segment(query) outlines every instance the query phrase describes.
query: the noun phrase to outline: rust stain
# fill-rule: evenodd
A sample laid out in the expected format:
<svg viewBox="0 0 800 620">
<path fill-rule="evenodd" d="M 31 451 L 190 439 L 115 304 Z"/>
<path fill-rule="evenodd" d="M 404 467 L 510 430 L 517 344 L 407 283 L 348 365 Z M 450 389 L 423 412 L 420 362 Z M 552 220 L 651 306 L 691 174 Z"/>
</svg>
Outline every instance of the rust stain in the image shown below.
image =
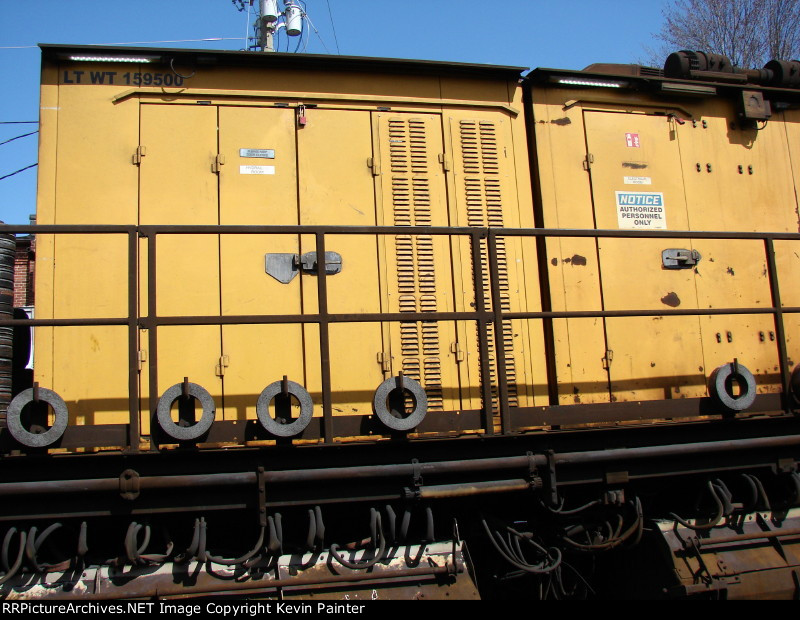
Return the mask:
<svg viewBox="0 0 800 620">
<path fill-rule="evenodd" d="M 732 276 L 735 276 L 735 272 L 734 272 L 733 268 L 729 267 L 727 269 L 727 273 Z"/>
<path fill-rule="evenodd" d="M 672 292 L 661 298 L 661 302 L 666 305 L 674 308 L 680 306 L 681 301 L 677 294 Z"/>
<path fill-rule="evenodd" d="M 557 258 L 553 258 L 551 261 L 551 263 L 553 266 L 557 266 L 558 264 L 558 260 Z"/>
<path fill-rule="evenodd" d="M 574 266 L 587 266 L 587 260 L 585 257 L 576 254 L 570 258 L 563 259 L 563 262 L 567 264 L 571 264 Z"/>
</svg>

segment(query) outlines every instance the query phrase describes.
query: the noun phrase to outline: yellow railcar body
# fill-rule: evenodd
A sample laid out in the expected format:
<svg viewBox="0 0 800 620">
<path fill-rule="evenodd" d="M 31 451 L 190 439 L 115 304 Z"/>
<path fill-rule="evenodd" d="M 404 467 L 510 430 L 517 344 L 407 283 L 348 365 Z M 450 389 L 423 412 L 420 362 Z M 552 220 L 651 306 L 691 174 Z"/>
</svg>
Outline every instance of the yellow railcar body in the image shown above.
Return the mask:
<svg viewBox="0 0 800 620">
<path fill-rule="evenodd" d="M 122 64 L 74 60 L 74 52 L 46 53 L 42 90 L 42 162 L 38 211 L 40 224 L 207 225 L 533 227 L 533 216 L 521 87 L 510 71 L 458 70 L 450 77 L 447 65 L 384 71 L 381 64 L 320 59 L 289 71 L 275 62 L 253 62 L 250 54 L 225 53 L 187 63 Z M 268 255 L 301 256 L 317 249 L 314 234 L 223 234 L 154 234 L 137 242 L 138 316 L 199 317 L 200 325 L 160 325 L 139 330 L 140 429 L 145 439 L 150 433 L 154 402 L 150 397 L 185 379 L 203 386 L 215 400 L 217 421 L 254 421 L 258 396 L 266 386 L 285 377 L 306 387 L 314 402 L 314 417 L 322 417 L 321 330 L 316 323 L 211 324 L 214 317 L 273 315 L 302 317 L 319 313 L 318 275 L 303 270 L 287 283 L 267 274 Z M 481 409 L 478 331 L 475 321 L 341 322 L 329 325 L 332 416 L 373 416 L 373 392 L 385 379 L 402 373 L 425 387 L 430 414 Z M 327 312 L 334 314 L 473 311 L 475 305 L 469 237 L 327 234 L 326 249 L 342 256 L 342 271 L 327 277 Z M 36 382 L 55 387 L 68 404 L 71 424 L 118 424 L 127 422 L 127 339 L 125 326 L 37 327 Z M 126 317 L 129 261 L 126 235 L 40 235 L 37 271 L 37 318 Z M 505 321 L 503 334 L 509 390 L 514 406 L 546 405 L 546 367 L 532 352 L 543 349 L 541 326 L 537 321 Z M 510 239 L 500 241 L 502 303 L 506 312 L 537 307 L 539 296 L 534 244 Z M 488 266 L 484 278 L 489 299 Z M 154 285 L 154 304 L 147 296 Z"/>
</svg>

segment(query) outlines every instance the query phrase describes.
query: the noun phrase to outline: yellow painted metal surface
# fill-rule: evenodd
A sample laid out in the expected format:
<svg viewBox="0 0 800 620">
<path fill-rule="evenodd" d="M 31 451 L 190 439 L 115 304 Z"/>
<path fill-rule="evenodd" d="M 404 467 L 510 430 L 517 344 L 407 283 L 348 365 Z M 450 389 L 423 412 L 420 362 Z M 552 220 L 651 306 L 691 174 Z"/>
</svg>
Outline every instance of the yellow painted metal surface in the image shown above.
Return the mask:
<svg viewBox="0 0 800 620">
<path fill-rule="evenodd" d="M 564 100 L 574 98 L 575 93 L 545 89 L 536 92 L 533 103 L 534 133 L 541 197 L 542 224 L 547 228 L 590 229 L 595 227 L 591 188 L 584 165 L 586 151 L 582 109 L 576 106 L 565 109 Z M 609 402 L 608 375 L 603 360 L 606 355 L 606 345 L 602 319 L 591 318 L 553 320 L 554 346 L 558 399 L 561 404 Z M 596 240 L 588 238 L 559 237 L 546 240 L 550 303 L 553 311 L 590 311 L 602 308 Z"/>
<path fill-rule="evenodd" d="M 454 112 L 448 115 L 447 129 L 452 155 L 452 183 L 454 198 L 450 206 L 452 226 L 477 227 L 516 228 L 531 224 L 532 211 L 519 202 L 515 165 L 508 153 L 514 153 L 511 127 L 507 118 L 476 113 Z M 538 328 L 525 321 L 505 320 L 502 337 L 510 406 L 533 406 L 536 382 L 541 380 L 542 373 L 535 378 L 532 372 L 530 330 Z M 537 292 L 526 289 L 523 263 L 536 261 L 530 253 L 532 246 L 515 237 L 498 237 L 496 258 L 501 308 L 508 313 L 536 307 L 528 305 L 528 296 L 535 297 Z M 460 324 L 460 335 L 468 362 L 463 375 L 469 387 L 464 396 L 465 408 L 480 408 L 480 371 L 478 349 L 477 324 Z M 462 238 L 457 241 L 459 269 L 456 273 L 462 284 L 456 303 L 457 311 L 475 307 L 472 260 L 469 241 Z M 487 310 L 493 308 L 488 242 L 481 240 L 483 292 Z M 494 325 L 490 325 L 488 330 L 492 385 L 497 386 L 496 343 Z M 496 409 L 496 394 L 493 398 Z M 528 256 L 522 251 L 528 249 Z"/>
<path fill-rule="evenodd" d="M 43 120 L 39 218 L 40 223 L 109 223 L 135 225 L 299 225 L 533 226 L 521 93 L 517 83 L 463 77 L 244 67 L 184 67 L 92 65 L 59 61 L 43 74 Z M 317 250 L 313 235 L 160 234 L 138 240 L 138 313 L 145 318 L 153 309 L 161 317 L 313 314 L 319 311 L 318 275 L 301 270 L 286 284 L 266 273 L 267 254 L 300 255 Z M 157 395 L 186 378 L 207 388 L 215 400 L 218 420 L 254 420 L 257 397 L 267 385 L 285 376 L 305 386 L 313 397 L 315 418 L 323 416 L 320 327 L 290 323 L 159 326 L 156 351 L 150 350 L 153 333 L 140 328 L 138 346 L 141 431 L 145 439 L 150 433 L 152 386 Z M 401 373 L 420 380 L 428 395 L 431 413 L 480 408 L 477 331 L 474 322 L 333 323 L 329 328 L 333 416 L 373 415 L 373 392 L 386 378 Z M 327 235 L 325 249 L 342 255 L 342 272 L 327 276 L 327 311 L 337 314 L 469 310 L 473 301 L 469 244 L 426 235 L 404 236 Z M 37 334 L 37 379 L 65 394 L 77 423 L 127 423 L 128 333 L 126 328 L 40 328 Z M 128 245 L 126 237 L 43 237 L 38 242 L 37 317 L 126 317 Z M 531 352 L 543 348 L 539 322 L 513 321 L 504 330 L 510 389 L 515 405 L 545 404 L 546 382 L 543 361 Z M 534 245 L 500 238 L 502 303 L 506 310 L 539 309 Z M 80 365 L 66 364 L 67 357 L 83 345 Z M 155 247 L 155 283 L 150 283 L 152 243 Z M 108 300 L 98 297 L 96 282 L 103 281 Z M 157 365 L 157 386 L 150 385 L 152 365 Z M 155 285 L 155 304 L 148 299 L 150 286 Z"/>
<path fill-rule="evenodd" d="M 293 110 L 281 108 L 219 106 L 219 151 L 226 160 L 219 173 L 220 223 L 224 225 L 295 225 L 299 224 L 297 191 L 295 117 Z M 222 351 L 229 363 L 223 377 L 225 419 L 254 419 L 257 396 L 268 385 L 286 375 L 291 380 L 304 384 L 303 331 L 301 325 L 226 325 L 222 327 Z M 269 253 L 299 253 L 298 236 L 252 235 L 220 235 L 221 299 L 222 315 L 297 314 L 302 312 L 300 277 L 285 285 L 265 273 L 265 256 Z M 252 154 L 257 151 L 273 151 L 274 158 L 241 156 L 242 148 Z M 269 167 L 270 174 L 248 174 L 252 166 Z"/>
<path fill-rule="evenodd" d="M 382 208 L 381 220 L 384 225 L 399 226 L 449 226 L 443 157 L 444 150 L 440 115 L 376 113 L 373 126 L 378 149 L 375 161 L 379 167 L 377 177 Z M 428 235 L 404 235 L 383 238 L 384 272 L 387 312 L 452 312 L 454 294 L 449 240 L 445 237 Z M 401 372 L 419 382 L 426 390 L 430 412 L 460 409 L 457 345 L 455 323 L 403 322 L 385 324 L 388 334 L 389 376 Z"/>
<path fill-rule="evenodd" d="M 791 168 L 791 178 L 795 196 L 800 197 L 800 110 L 788 110 L 783 113 L 783 128 L 785 132 Z M 775 242 L 776 256 L 781 283 L 797 282 L 800 277 L 800 243 L 790 242 Z M 793 369 L 800 360 L 800 314 L 788 314 L 784 316 L 789 363 Z M 781 288 L 781 300 L 783 305 L 787 307 L 800 307 L 800 288 L 784 284 Z M 800 215 L 796 210 L 794 214 L 798 216 L 797 229 L 789 229 L 793 232 L 800 232 Z"/>
<path fill-rule="evenodd" d="M 366 161 L 372 156 L 371 116 L 363 111 L 307 109 L 307 124 L 297 131 L 300 225 L 330 224 L 355 226 L 376 224 L 374 179 Z M 330 325 L 332 407 L 334 415 L 372 414 L 372 392 L 384 379 L 377 356 L 384 349 L 380 324 L 352 323 Z M 342 271 L 327 278 L 328 311 L 334 313 L 380 313 L 381 288 L 378 259 L 378 239 L 360 235 L 326 235 L 326 251 L 338 252 L 342 257 Z M 305 350 L 307 364 L 306 387 L 321 404 L 320 341 L 318 326 L 306 327 Z M 318 278 L 315 274 L 301 275 L 304 313 L 316 313 L 319 309 Z M 316 242 L 311 235 L 301 239 L 301 252 L 316 252 Z"/>
<path fill-rule="evenodd" d="M 138 134 L 138 105 L 132 102 L 119 105 L 112 115 L 108 114 L 109 101 L 116 89 L 109 85 L 97 85 L 87 88 L 75 83 L 65 71 L 44 71 L 41 104 L 41 147 L 37 217 L 41 224 L 122 224 L 135 222 L 137 211 L 137 172 L 130 164 L 130 149 Z M 57 391 L 68 405 L 71 425 L 123 423 L 128 420 L 127 337 L 124 327 L 87 327 L 37 328 L 35 380 Z M 77 235 L 37 237 L 37 318 L 90 318 L 127 316 L 128 260 L 126 235 Z M 110 68 L 105 64 L 93 68 L 102 73 Z M 93 123 L 87 127 L 86 118 L 93 118 Z"/>
<path fill-rule="evenodd" d="M 789 154 L 785 131 L 780 119 L 768 123 L 762 129 L 730 127 L 735 114 L 732 104 L 722 101 L 709 101 L 700 108 L 702 119 L 678 127 L 691 229 L 756 232 L 795 232 L 797 228 L 797 205 L 789 164 Z M 758 241 L 701 240 L 695 244 L 704 258 L 695 277 L 700 307 L 761 307 L 771 305 L 764 242 Z M 759 391 L 780 391 L 779 364 L 775 340 L 768 335 L 775 333 L 774 319 L 768 315 L 702 316 L 701 323 L 705 361 L 708 372 L 736 358 L 756 375 Z M 786 285 L 792 281 L 784 277 Z"/>
<path fill-rule="evenodd" d="M 635 228 L 645 230 L 663 225 L 665 230 L 688 230 L 689 226 L 680 171 L 680 154 L 674 134 L 674 122 L 664 116 L 596 111 L 585 111 L 587 150 L 594 157 L 589 170 L 596 224 L 598 229 Z M 698 317 L 631 317 L 606 319 L 605 324 L 611 396 L 617 400 L 645 400 L 706 395 Z M 694 269 L 667 270 L 662 268 L 662 250 L 668 248 L 693 249 L 691 240 L 675 242 L 658 239 L 620 239 L 604 238 L 597 241 L 604 310 L 652 310 L 673 308 L 698 308 Z M 646 218 L 660 214 L 623 211 L 617 205 L 617 192 L 642 192 L 662 194 L 666 221 Z M 580 270 L 580 261 L 573 256 L 572 267 Z M 629 135 L 637 136 L 635 143 L 625 138 Z"/>
<path fill-rule="evenodd" d="M 218 180 L 211 167 L 217 153 L 217 109 L 209 106 L 142 105 L 141 110 L 141 144 L 146 150 L 139 167 L 139 224 L 196 224 L 215 225 L 219 223 Z M 156 239 L 156 312 L 161 316 L 218 316 L 220 312 L 219 265 L 219 240 L 217 235 L 158 235 Z M 149 351 L 148 342 L 142 342 L 142 349 L 148 352 L 149 363 L 157 362 L 158 395 L 187 376 L 190 382 L 200 384 L 214 397 L 217 408 L 222 406 L 222 382 L 216 371 L 222 352 L 219 326 L 159 326 L 157 330 L 158 354 Z M 149 303 L 145 289 L 140 292 L 143 306 Z M 140 256 L 140 267 L 148 269 L 147 257 Z M 150 415 L 148 411 L 142 415 L 144 428 Z"/>
<path fill-rule="evenodd" d="M 664 231 L 796 232 L 798 227 L 796 183 L 790 135 L 797 130 L 779 112 L 767 125 L 742 126 L 733 103 L 720 99 L 680 101 L 680 106 L 638 94 L 548 89 L 534 93 L 533 107 L 544 225 L 548 227 L 649 230 L 647 222 L 625 222 L 618 192 L 659 197 L 665 212 L 652 223 Z M 577 403 L 602 399 L 604 376 L 598 366 L 608 368 L 607 397 L 613 400 L 645 400 L 705 396 L 708 375 L 717 367 L 737 359 L 756 375 L 759 393 L 780 390 L 775 320 L 768 314 L 690 317 L 618 318 L 554 321 L 554 333 L 560 401 L 568 402 L 572 392 Z M 603 239 L 598 241 L 564 239 L 547 242 L 553 310 L 621 310 L 756 308 L 772 305 L 764 242 L 733 240 Z M 661 250 L 671 248 L 699 251 L 701 260 L 693 269 L 669 270 L 661 267 Z M 791 282 L 799 267 L 795 242 L 775 242 L 780 281 Z M 787 314 L 790 366 L 795 365 L 798 320 Z M 782 291 L 784 306 L 796 305 L 794 290 Z M 581 247 L 585 252 L 564 252 L 564 247 Z M 590 385 L 579 383 L 588 376 L 594 379 Z"/>
</svg>

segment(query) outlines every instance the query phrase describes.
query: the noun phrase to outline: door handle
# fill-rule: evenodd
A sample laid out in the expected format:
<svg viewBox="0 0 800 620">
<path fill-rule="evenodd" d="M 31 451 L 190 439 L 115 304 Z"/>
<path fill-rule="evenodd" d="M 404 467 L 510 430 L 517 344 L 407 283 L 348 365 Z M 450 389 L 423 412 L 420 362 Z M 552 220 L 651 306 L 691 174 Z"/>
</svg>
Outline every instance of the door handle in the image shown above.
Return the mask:
<svg viewBox="0 0 800 620">
<path fill-rule="evenodd" d="M 677 249 L 666 249 L 662 251 L 662 264 L 665 269 L 688 269 L 698 264 L 702 257 L 697 250 Z"/>
<path fill-rule="evenodd" d="M 283 284 L 289 284 L 300 271 L 317 274 L 319 273 L 319 266 L 316 252 L 308 252 L 302 255 L 279 253 L 265 254 L 265 272 Z M 338 252 L 325 251 L 325 269 L 326 275 L 334 275 L 340 273 L 343 265 L 342 257 Z"/>
</svg>

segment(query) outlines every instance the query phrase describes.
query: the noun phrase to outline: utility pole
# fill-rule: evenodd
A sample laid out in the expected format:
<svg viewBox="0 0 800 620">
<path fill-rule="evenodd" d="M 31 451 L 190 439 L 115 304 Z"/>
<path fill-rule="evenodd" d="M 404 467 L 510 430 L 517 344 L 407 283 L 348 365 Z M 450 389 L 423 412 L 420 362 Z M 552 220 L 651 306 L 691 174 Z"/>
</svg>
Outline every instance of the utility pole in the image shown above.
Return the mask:
<svg viewBox="0 0 800 620">
<path fill-rule="evenodd" d="M 280 29 L 285 29 L 286 34 L 291 37 L 303 36 L 304 32 L 303 20 L 307 18 L 305 11 L 298 0 L 283 0 L 283 11 L 278 8 L 278 0 L 257 0 L 257 8 L 255 20 L 253 25 L 255 33 L 255 44 L 247 48 L 255 51 L 274 52 L 276 35 Z M 247 5 L 252 6 L 256 0 L 231 0 L 239 11 L 244 11 Z"/>
<path fill-rule="evenodd" d="M 257 28 L 259 35 L 258 45 L 260 46 L 262 52 L 274 52 L 274 35 L 278 28 L 278 21 L 280 16 L 277 5 L 277 0 L 259 0 L 259 7 L 260 9 L 257 18 Z"/>
</svg>

